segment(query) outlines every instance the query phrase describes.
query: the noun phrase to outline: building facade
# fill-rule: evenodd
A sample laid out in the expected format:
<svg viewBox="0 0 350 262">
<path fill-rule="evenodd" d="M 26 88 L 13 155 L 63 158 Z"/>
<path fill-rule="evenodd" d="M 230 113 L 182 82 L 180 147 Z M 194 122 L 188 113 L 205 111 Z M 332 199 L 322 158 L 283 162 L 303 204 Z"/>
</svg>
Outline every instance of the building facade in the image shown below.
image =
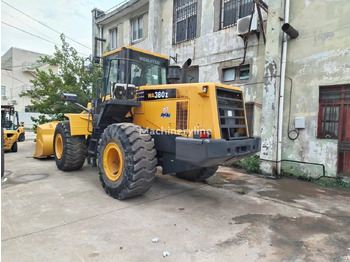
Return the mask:
<svg viewBox="0 0 350 262">
<path fill-rule="evenodd" d="M 188 82 L 218 82 L 241 87 L 245 93 L 247 117 L 251 135 L 262 136 L 262 147 L 260 155 L 262 172 L 272 175 L 286 173 L 316 177 L 324 173 L 329 176 L 346 175 L 350 174 L 350 110 L 350 38 L 348 34 L 350 22 L 350 2 L 345 0 L 333 1 L 287 1 L 274 0 L 264 1 L 242 0 L 131 0 L 106 12 L 96 9 L 92 10 L 93 49 L 97 55 L 128 45 L 133 46 L 173 57 L 172 64 L 182 65 L 188 58 L 192 59 Z M 299 36 L 295 39 L 286 36 L 280 28 L 287 22 L 299 31 Z M 249 34 L 241 32 L 245 17 L 249 17 Z M 95 41 L 96 37 L 107 41 Z"/>
<path fill-rule="evenodd" d="M 50 68 L 55 72 L 57 72 L 57 68 L 44 64 L 40 64 L 36 61 L 47 55 L 12 47 L 1 57 L 1 105 L 14 105 L 16 110 L 19 112 L 19 118 L 21 122 L 24 122 L 26 128 L 30 128 L 32 124 L 31 116 L 36 116 L 40 113 L 29 112 L 28 107 L 31 104 L 29 96 L 22 96 L 20 95 L 23 91 L 32 90 L 33 86 L 30 80 L 35 80 L 35 68 L 37 67 L 41 70 L 47 70 Z"/>
</svg>

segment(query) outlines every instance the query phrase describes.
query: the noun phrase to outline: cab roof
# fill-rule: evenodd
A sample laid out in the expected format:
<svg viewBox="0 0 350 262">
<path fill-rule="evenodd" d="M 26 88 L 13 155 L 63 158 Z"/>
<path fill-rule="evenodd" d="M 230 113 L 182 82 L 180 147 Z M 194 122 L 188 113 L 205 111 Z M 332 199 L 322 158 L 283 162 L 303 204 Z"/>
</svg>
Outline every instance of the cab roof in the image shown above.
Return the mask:
<svg viewBox="0 0 350 262">
<path fill-rule="evenodd" d="M 136 51 L 147 54 L 158 57 L 169 60 L 169 57 L 167 56 L 165 56 L 155 53 L 145 50 L 131 46 L 127 45 L 129 46 L 122 47 L 117 49 L 101 55 L 103 56 L 101 57 L 105 57 L 121 51 L 123 49 L 128 49 Z"/>
</svg>

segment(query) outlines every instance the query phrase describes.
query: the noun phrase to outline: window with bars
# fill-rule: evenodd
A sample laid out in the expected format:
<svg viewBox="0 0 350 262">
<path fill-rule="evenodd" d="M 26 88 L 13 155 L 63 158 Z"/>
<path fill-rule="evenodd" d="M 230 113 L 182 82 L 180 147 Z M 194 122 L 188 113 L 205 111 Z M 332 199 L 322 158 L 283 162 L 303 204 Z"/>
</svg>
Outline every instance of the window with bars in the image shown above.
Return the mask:
<svg viewBox="0 0 350 262">
<path fill-rule="evenodd" d="M 141 16 L 137 18 L 132 20 L 131 22 L 132 32 L 132 42 L 134 42 L 138 40 L 142 39 L 143 31 L 143 21 L 142 16 Z"/>
<path fill-rule="evenodd" d="M 174 0 L 174 20 L 175 38 L 174 36 L 175 43 L 177 43 L 196 38 L 197 22 L 197 0 Z"/>
<path fill-rule="evenodd" d="M 344 88 L 340 87 L 320 87 L 319 98 L 319 105 L 318 128 L 318 137 L 320 138 L 337 139 L 339 132 L 338 132 L 341 113 L 344 105 L 350 104 L 350 92 Z"/>
<path fill-rule="evenodd" d="M 221 29 L 234 25 L 237 23 L 238 18 L 241 18 L 250 15 L 253 10 L 254 6 L 254 1 L 252 0 L 221 0 Z"/>
<path fill-rule="evenodd" d="M 117 48 L 117 29 L 113 29 L 111 30 L 110 31 L 110 46 L 111 50 L 113 50 Z"/>
</svg>

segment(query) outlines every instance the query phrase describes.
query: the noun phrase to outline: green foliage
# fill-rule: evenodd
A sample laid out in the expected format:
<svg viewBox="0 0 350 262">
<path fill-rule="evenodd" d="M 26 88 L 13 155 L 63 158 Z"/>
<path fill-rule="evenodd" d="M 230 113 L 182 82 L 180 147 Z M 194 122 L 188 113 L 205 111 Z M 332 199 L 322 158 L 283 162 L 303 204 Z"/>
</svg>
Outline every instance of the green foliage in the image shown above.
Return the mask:
<svg viewBox="0 0 350 262">
<path fill-rule="evenodd" d="M 259 156 L 255 154 L 242 160 L 235 162 L 228 166 L 232 166 L 239 167 L 244 169 L 249 173 L 253 173 L 260 174 L 261 172 L 260 167 L 260 163 L 261 161 Z"/>
<path fill-rule="evenodd" d="M 316 181 L 316 182 L 320 184 L 325 187 L 335 187 L 350 188 L 350 182 L 348 182 L 340 178 L 331 179 L 329 178 L 322 178 Z"/>
<path fill-rule="evenodd" d="M 350 181 L 348 181 L 343 177 L 332 177 L 326 176 L 324 177 L 322 176 L 318 178 L 316 178 L 306 174 L 301 174 L 296 176 L 298 180 L 299 179 L 302 180 L 319 184 L 325 187 L 333 187 L 346 188 L 350 188 Z M 282 174 L 285 176 L 295 176 L 295 175 L 287 173 Z"/>
<path fill-rule="evenodd" d="M 95 66 L 94 71 L 90 74 L 84 71 L 84 66 L 85 58 L 78 56 L 77 51 L 66 42 L 63 33 L 61 36 L 62 44 L 61 48 L 55 47 L 56 50 L 53 57 L 44 56 L 38 60 L 39 64 L 47 64 L 59 68 L 56 74 L 52 69 L 46 70 L 41 70 L 36 67 L 36 79 L 31 81 L 34 87 L 33 90 L 22 92 L 20 96 L 30 96 L 32 105 L 28 106 L 31 111 L 42 113 L 38 118 L 32 118 L 36 125 L 56 120 L 60 121 L 64 119 L 64 113 L 78 113 L 82 111 L 70 103 L 64 102 L 61 97 L 63 93 L 73 93 L 78 95 L 78 103 L 85 105 L 92 100 L 95 93 L 95 89 L 94 84 L 98 78 L 102 75 L 101 70 Z"/>
</svg>

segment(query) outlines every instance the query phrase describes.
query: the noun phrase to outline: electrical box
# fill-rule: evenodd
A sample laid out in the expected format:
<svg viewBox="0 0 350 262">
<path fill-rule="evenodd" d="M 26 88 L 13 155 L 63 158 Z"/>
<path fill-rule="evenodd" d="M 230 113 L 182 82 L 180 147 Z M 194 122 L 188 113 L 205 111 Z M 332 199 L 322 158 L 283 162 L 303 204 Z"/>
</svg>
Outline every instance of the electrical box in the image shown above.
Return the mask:
<svg viewBox="0 0 350 262">
<path fill-rule="evenodd" d="M 305 117 L 296 117 L 295 120 L 295 128 L 297 129 L 301 129 L 305 128 Z"/>
</svg>

